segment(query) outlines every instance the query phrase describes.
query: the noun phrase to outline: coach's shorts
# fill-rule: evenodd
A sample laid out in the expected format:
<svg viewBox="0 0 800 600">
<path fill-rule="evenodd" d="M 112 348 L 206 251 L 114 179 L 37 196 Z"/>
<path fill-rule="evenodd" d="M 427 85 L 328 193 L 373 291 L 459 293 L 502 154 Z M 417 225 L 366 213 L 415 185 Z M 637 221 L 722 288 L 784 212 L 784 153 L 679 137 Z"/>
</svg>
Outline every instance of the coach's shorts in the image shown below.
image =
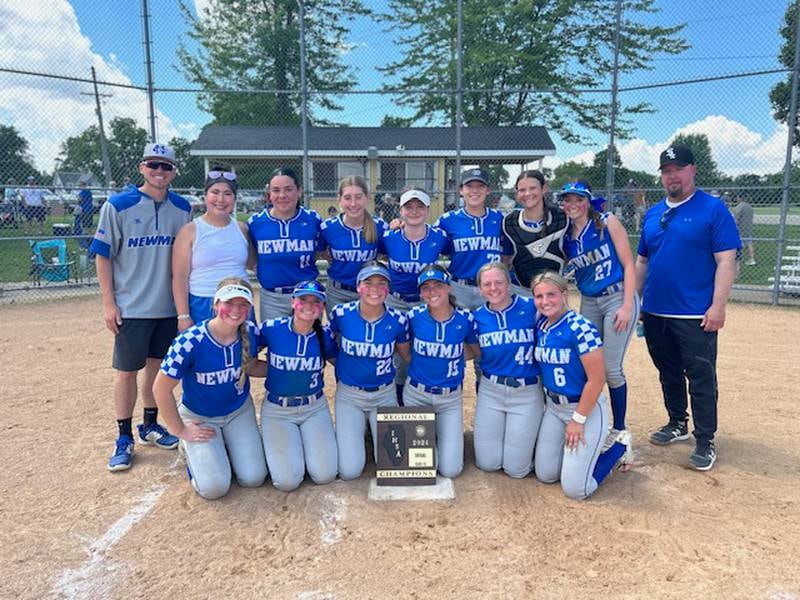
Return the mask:
<svg viewBox="0 0 800 600">
<path fill-rule="evenodd" d="M 23 208 L 23 212 L 26 218 L 29 222 L 35 220 L 39 222 L 44 222 L 46 218 L 47 214 L 47 207 L 41 205 L 33 206 L 29 206 L 25 205 Z"/>
<path fill-rule="evenodd" d="M 120 371 L 137 371 L 144 368 L 147 358 L 163 359 L 177 333 L 177 317 L 159 319 L 124 319 L 115 340 L 112 364 L 113 368 Z"/>
</svg>

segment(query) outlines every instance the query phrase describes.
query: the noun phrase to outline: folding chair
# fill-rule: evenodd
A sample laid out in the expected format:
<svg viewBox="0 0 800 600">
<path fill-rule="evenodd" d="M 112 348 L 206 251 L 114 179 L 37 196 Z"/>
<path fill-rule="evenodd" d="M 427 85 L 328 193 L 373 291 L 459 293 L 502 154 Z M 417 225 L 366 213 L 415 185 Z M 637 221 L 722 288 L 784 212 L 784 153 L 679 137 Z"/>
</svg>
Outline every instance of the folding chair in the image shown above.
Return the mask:
<svg viewBox="0 0 800 600">
<path fill-rule="evenodd" d="M 31 268 L 30 272 L 34 286 L 41 286 L 43 281 L 48 282 L 69 282 L 73 277 L 77 281 L 73 273 L 74 261 L 68 260 L 66 240 L 60 239 L 38 241 L 39 242 L 30 241 L 32 254 L 31 259 Z"/>
</svg>

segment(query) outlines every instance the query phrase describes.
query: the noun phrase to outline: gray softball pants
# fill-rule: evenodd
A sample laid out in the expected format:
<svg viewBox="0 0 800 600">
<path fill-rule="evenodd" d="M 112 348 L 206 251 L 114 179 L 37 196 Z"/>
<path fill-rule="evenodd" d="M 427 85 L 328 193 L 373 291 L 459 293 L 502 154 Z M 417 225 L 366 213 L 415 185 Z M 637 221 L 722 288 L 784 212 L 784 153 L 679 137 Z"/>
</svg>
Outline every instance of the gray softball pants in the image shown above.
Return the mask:
<svg viewBox="0 0 800 600">
<path fill-rule="evenodd" d="M 463 469 L 464 457 L 463 412 L 462 392 L 461 388 L 448 394 L 435 394 L 426 392 L 413 386 L 407 381 L 403 391 L 403 398 L 405 407 L 424 407 L 432 409 L 436 416 L 436 451 L 438 472 L 443 476 L 452 478 L 458 476 Z"/>
<path fill-rule="evenodd" d="M 525 385 L 515 388 L 493 382 L 485 376 L 481 379 L 478 393 L 474 424 L 474 442 L 476 466 L 482 470 L 495 471 L 501 468 L 511 477 L 522 478 L 528 475 L 533 467 L 533 453 L 544 409 L 543 392 L 540 378 L 535 384 Z"/>
<path fill-rule="evenodd" d="M 257 487 L 262 485 L 268 473 L 260 434 L 258 430 L 252 399 L 248 398 L 240 408 L 230 414 L 218 417 L 210 417 L 199 415 L 189 410 L 182 404 L 177 408 L 184 423 L 198 422 L 215 430 L 216 435 L 206 442 L 191 442 L 181 441 L 185 451 L 187 464 L 191 475 L 191 484 L 199 495 L 210 500 L 222 497 L 229 491 L 231 480 L 231 469 L 235 475 L 240 486 L 247 487 Z"/>
</svg>

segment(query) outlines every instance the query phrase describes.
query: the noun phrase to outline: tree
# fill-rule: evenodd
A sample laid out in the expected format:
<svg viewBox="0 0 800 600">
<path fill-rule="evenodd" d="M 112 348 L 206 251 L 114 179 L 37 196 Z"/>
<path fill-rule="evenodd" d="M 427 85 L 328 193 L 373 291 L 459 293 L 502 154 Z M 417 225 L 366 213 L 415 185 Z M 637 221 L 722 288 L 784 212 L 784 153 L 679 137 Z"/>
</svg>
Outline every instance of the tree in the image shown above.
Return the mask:
<svg viewBox="0 0 800 600">
<path fill-rule="evenodd" d="M 29 151 L 29 143 L 17 130 L 14 126 L 0 125 L 0 177 L 2 177 L 1 185 L 12 179 L 17 183 L 25 183 L 28 176 L 33 175 L 37 180 L 42 177 L 34 166 Z"/>
<path fill-rule="evenodd" d="M 599 130 L 607 129 L 609 108 L 604 94 L 581 93 L 575 90 L 597 90 L 609 86 L 613 63 L 613 43 L 615 24 L 614 5 L 606 0 L 501 0 L 491 2 L 464 0 L 463 47 L 463 85 L 465 89 L 492 90 L 465 93 L 463 97 L 463 122 L 469 126 L 500 126 L 542 124 L 555 131 L 566 141 L 581 142 L 577 127 Z M 454 90 L 456 86 L 456 0 L 389 0 L 390 11 L 381 16 L 396 34 L 404 57 L 382 69 L 388 75 L 399 79 L 386 87 L 413 89 Z M 647 25 L 636 19 L 636 13 L 656 13 L 655 0 L 624 0 L 624 18 L 622 22 L 619 71 L 623 73 L 651 68 L 653 57 L 659 54 L 678 54 L 688 46 L 678 35 L 684 25 L 666 27 Z M 454 124 L 456 116 L 455 95 L 451 93 L 421 93 L 400 91 L 398 104 L 415 108 L 414 119 L 432 123 Z M 620 105 L 617 134 L 623 138 L 630 133 L 628 115 L 650 110 L 646 104 Z"/>
<path fill-rule="evenodd" d="M 183 138 L 177 137 L 170 140 L 168 144 L 175 150 L 178 163 L 180 165 L 178 173 L 172 183 L 173 188 L 186 188 L 202 186 L 205 178 L 205 174 L 204 161 L 199 157 L 190 155 L 189 151 L 191 146 L 192 142 Z"/>
<path fill-rule="evenodd" d="M 692 151 L 697 169 L 695 180 L 698 187 L 709 187 L 718 186 L 723 177 L 718 168 L 717 164 L 713 158 L 708 137 L 704 134 L 679 134 L 672 140 L 671 144 L 680 144 L 688 146 Z"/>
<path fill-rule="evenodd" d="M 126 177 L 135 178 L 138 172 L 138 165 L 141 160 L 142 151 L 147 141 L 147 133 L 133 118 L 115 117 L 109 124 L 108 150 L 112 178 L 117 182 L 121 182 Z M 92 125 L 78 135 L 69 138 L 62 143 L 59 156 L 60 170 L 69 171 L 90 172 L 100 180 L 104 179 L 98 126 Z"/>
<path fill-rule="evenodd" d="M 784 40 L 779 57 L 780 63 L 790 70 L 794 69 L 794 55 L 797 11 L 799 2 L 795 1 L 788 5 L 784 18 L 784 23 L 779 32 Z M 788 124 L 791 94 L 792 73 L 789 72 L 785 81 L 779 82 L 771 89 L 769 97 L 772 105 L 774 118 L 779 121 Z M 794 145 L 800 147 L 800 130 L 795 124 Z"/>
<path fill-rule="evenodd" d="M 195 17 L 185 3 L 181 2 L 181 10 L 189 28 L 189 35 L 201 48 L 193 53 L 181 42 L 177 53 L 186 78 L 207 90 L 223 89 L 233 91 L 228 93 L 202 92 L 197 99 L 200 108 L 212 114 L 214 125 L 296 125 L 301 122 L 299 18 L 299 3 L 295 0 L 211 0 L 204 14 Z M 306 76 L 309 90 L 322 89 L 342 92 L 353 87 L 354 77 L 341 58 L 346 47 L 344 21 L 368 12 L 359 0 L 304 0 L 307 62 Z M 330 94 L 312 94 L 309 99 L 310 113 L 315 109 L 337 110 L 341 108 Z M 254 93 L 249 90 L 271 90 L 282 90 L 275 93 Z M 321 118 L 316 123 L 326 123 Z"/>
</svg>

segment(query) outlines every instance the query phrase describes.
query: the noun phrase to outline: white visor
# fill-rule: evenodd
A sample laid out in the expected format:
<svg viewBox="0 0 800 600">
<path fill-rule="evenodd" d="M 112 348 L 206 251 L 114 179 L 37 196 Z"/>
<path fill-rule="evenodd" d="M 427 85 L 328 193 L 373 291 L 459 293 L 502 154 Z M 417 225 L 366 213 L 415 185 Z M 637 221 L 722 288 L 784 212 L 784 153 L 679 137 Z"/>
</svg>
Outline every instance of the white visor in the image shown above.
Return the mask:
<svg viewBox="0 0 800 600">
<path fill-rule="evenodd" d="M 408 190 L 401 195 L 399 205 L 402 207 L 408 202 L 413 199 L 417 199 L 423 203 L 427 207 L 429 207 L 431 203 L 430 196 L 423 191 L 419 190 Z"/>
<path fill-rule="evenodd" d="M 253 302 L 253 296 L 251 291 L 247 288 L 241 285 L 235 284 L 228 284 L 217 290 L 214 297 L 214 302 L 219 301 L 226 301 L 235 298 L 245 298 L 252 306 Z"/>
</svg>

